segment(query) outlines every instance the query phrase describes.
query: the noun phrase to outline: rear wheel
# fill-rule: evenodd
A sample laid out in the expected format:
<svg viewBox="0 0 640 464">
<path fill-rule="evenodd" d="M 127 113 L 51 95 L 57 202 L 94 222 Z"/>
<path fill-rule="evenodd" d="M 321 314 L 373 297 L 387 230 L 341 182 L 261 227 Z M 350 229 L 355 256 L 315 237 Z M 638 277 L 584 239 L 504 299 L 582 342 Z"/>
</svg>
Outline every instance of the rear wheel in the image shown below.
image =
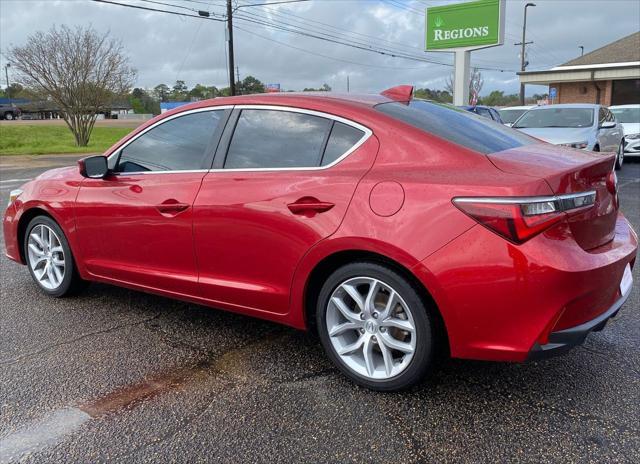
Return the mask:
<svg viewBox="0 0 640 464">
<path fill-rule="evenodd" d="M 318 330 L 322 344 L 329 357 L 342 372 L 357 383 L 373 390 L 392 391 L 408 388 L 418 383 L 424 376 L 432 364 L 433 352 L 433 325 L 426 307 L 417 292 L 407 280 L 391 269 L 378 264 L 362 262 L 347 265 L 334 272 L 327 280 L 321 290 L 316 313 Z"/>
<path fill-rule="evenodd" d="M 13 113 L 9 113 L 11 112 L 5 114 L 5 119 L 8 120 L 13 120 L 14 118 L 14 117 Z"/>
<path fill-rule="evenodd" d="M 38 216 L 31 220 L 26 229 L 24 240 L 24 253 L 29 271 L 35 281 L 43 292 L 50 296 L 59 297 L 73 293 L 83 288 L 86 284 L 78 275 L 73 256 L 67 240 L 62 230 L 57 223 L 47 216 Z"/>
<path fill-rule="evenodd" d="M 616 159 L 615 167 L 618 171 L 619 170 L 621 169 L 624 161 L 624 140 L 622 140 L 620 144 L 617 152 Z"/>
</svg>

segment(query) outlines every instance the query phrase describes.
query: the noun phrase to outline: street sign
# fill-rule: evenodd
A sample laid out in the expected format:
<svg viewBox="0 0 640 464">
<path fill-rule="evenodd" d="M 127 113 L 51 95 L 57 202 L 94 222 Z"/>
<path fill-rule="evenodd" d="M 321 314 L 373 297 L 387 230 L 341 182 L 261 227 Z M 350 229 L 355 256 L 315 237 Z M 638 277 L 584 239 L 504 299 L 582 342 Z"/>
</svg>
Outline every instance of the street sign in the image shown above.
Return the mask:
<svg viewBox="0 0 640 464">
<path fill-rule="evenodd" d="M 461 48 L 468 50 L 502 45 L 504 41 L 504 0 L 481 0 L 469 2 L 431 7 L 426 8 L 426 51 L 454 51 Z"/>
<path fill-rule="evenodd" d="M 557 94 L 557 88 L 553 87 L 550 87 L 549 90 L 549 96 L 552 100 L 556 98 Z"/>
</svg>

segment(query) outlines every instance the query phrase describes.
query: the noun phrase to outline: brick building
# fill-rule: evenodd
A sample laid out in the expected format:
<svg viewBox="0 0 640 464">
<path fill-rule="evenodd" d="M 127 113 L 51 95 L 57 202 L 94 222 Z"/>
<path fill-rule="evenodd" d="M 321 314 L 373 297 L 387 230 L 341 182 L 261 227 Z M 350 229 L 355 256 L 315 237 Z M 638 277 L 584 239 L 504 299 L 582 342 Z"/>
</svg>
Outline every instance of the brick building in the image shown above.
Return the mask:
<svg viewBox="0 0 640 464">
<path fill-rule="evenodd" d="M 518 73 L 523 84 L 549 85 L 549 95 L 554 92 L 550 89 L 555 89 L 556 97 L 549 103 L 597 103 L 605 105 L 615 105 L 635 103 L 640 103 L 640 32 L 637 32 L 554 68 L 541 71 L 529 71 Z"/>
</svg>

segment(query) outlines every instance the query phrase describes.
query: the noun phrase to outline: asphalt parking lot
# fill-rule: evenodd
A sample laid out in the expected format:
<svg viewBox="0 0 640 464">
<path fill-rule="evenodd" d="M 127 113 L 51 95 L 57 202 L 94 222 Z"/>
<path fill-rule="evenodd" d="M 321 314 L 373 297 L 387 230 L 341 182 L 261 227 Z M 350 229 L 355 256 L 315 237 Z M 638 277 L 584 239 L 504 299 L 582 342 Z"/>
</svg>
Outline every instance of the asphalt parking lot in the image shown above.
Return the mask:
<svg viewBox="0 0 640 464">
<path fill-rule="evenodd" d="M 48 299 L 33 284 L 26 268 L 0 257 L 1 280 L 0 311 L 0 462 L 414 462 L 638 462 L 640 443 L 640 265 L 634 269 L 635 288 L 624 309 L 602 332 L 590 335 L 585 345 L 560 358 L 527 364 L 504 364 L 453 360 L 414 391 L 395 394 L 374 393 L 355 386 L 333 369 L 315 337 L 270 323 L 96 283 L 78 298 Z M 6 157 L 1 160 L 0 201 L 5 205 L 10 190 L 52 166 L 71 164 L 77 157 L 50 156 L 33 159 Z M 640 232 L 640 163 L 627 163 L 618 174 L 623 212 Z"/>
</svg>

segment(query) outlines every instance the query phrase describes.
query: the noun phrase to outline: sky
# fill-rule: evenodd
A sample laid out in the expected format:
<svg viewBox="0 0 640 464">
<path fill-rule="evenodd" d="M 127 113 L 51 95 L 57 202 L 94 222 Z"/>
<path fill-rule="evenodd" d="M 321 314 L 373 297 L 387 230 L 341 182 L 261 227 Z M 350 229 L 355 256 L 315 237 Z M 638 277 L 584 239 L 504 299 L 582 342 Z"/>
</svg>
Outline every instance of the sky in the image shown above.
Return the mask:
<svg viewBox="0 0 640 464">
<path fill-rule="evenodd" d="M 453 67 L 389 56 L 276 29 L 250 21 L 267 22 L 367 48 L 398 52 L 447 64 L 453 64 L 453 53 L 424 53 L 424 8 L 450 2 L 439 0 L 315 0 L 267 6 L 245 6 L 250 4 L 275 2 L 280 0 L 234 0 L 234 4 L 241 7 L 235 12 L 234 29 L 235 59 L 241 79 L 251 74 L 265 83 L 279 83 L 283 89 L 300 90 L 306 87 L 319 87 L 325 82 L 337 91 L 346 91 L 348 75 L 351 92 L 377 92 L 396 85 L 409 84 L 422 88 L 443 89 Z M 192 18 L 83 0 L 0 0 L 0 52 L 23 44 L 30 33 L 57 25 L 89 25 L 122 41 L 131 63 L 138 71 L 136 87 L 151 88 L 161 83 L 172 85 L 177 80 L 184 80 L 190 88 L 197 83 L 226 87 L 228 79 L 224 22 Z M 587 52 L 640 30 L 640 0 L 535 0 L 536 6 L 528 8 L 527 39 L 534 42 L 527 50 L 528 70 L 548 69 L 580 55 L 580 44 Z M 515 71 L 520 68 L 519 47 L 513 45 L 521 40 L 524 0 L 507 0 L 504 45 L 471 52 L 471 65 L 490 69 L 481 70 L 485 82 L 481 94 L 485 95 L 494 90 L 501 90 L 508 94 L 518 92 L 519 84 Z M 197 15 L 197 10 L 210 11 L 217 20 L 225 13 L 225 0 L 108 0 L 121 3 Z M 545 92 L 545 87 L 527 86 L 527 95 Z M 0 64 L 4 71 L 5 58 L 0 54 Z M 7 85 L 2 72 L 2 86 Z"/>
</svg>

